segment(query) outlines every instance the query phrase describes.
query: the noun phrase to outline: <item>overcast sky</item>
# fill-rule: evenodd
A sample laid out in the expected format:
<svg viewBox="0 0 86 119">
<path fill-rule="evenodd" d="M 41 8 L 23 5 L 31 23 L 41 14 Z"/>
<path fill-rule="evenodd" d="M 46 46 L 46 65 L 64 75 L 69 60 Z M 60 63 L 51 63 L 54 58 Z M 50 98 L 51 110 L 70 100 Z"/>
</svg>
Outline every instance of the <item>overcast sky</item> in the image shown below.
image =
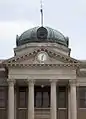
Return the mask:
<svg viewBox="0 0 86 119">
<path fill-rule="evenodd" d="M 44 26 L 48 26 L 53 28 L 56 29 L 64 34 L 64 36 L 68 36 L 70 39 L 70 47 L 72 51 L 71 52 L 71 57 L 75 57 L 74 58 L 86 60 L 86 0 L 43 0 L 44 16 Z M 26 30 L 28 30 L 28 29 L 36 26 L 40 26 L 40 0 L 0 0 L 0 59 L 2 59 L 9 58 L 13 56 L 13 48 L 16 47 L 16 37 L 17 33 L 19 35 Z"/>
</svg>

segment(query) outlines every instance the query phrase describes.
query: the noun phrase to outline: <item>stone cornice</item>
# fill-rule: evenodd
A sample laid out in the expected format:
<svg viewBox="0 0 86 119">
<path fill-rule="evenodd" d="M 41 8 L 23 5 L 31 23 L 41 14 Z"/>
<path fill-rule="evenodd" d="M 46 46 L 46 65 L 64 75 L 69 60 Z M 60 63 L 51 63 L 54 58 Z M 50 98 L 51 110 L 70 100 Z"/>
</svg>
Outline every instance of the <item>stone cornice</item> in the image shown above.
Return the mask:
<svg viewBox="0 0 86 119">
<path fill-rule="evenodd" d="M 29 59 L 29 58 L 37 55 L 37 53 L 41 52 L 42 51 L 46 52 L 48 55 L 56 59 L 60 58 L 60 59 L 66 63 L 79 63 L 81 62 L 77 60 L 72 58 L 69 56 L 64 55 L 58 52 L 52 51 L 51 50 L 47 48 L 47 49 L 43 47 L 39 48 L 41 49 L 38 48 L 34 49 L 34 51 L 27 54 L 24 54 L 20 56 L 14 56 L 14 57 L 4 61 L 4 63 L 10 63 L 21 62 L 21 61 Z"/>
<path fill-rule="evenodd" d="M 19 47 L 13 49 L 16 51 L 20 51 L 25 49 L 26 48 L 34 47 L 32 48 L 36 47 L 40 47 L 38 48 L 45 47 L 50 48 L 48 47 L 53 48 L 51 47 L 56 48 L 57 48 L 64 51 L 68 51 L 72 49 L 69 48 L 64 46 L 57 43 L 28 43 L 21 46 L 17 46 Z"/>
<path fill-rule="evenodd" d="M 9 67 L 22 67 L 35 68 L 53 68 L 62 67 L 66 68 L 64 67 L 69 68 L 71 68 L 69 67 L 76 69 L 80 66 L 79 65 L 78 63 L 71 63 L 57 64 L 26 64 L 12 63 L 7 63 L 6 66 Z"/>
</svg>

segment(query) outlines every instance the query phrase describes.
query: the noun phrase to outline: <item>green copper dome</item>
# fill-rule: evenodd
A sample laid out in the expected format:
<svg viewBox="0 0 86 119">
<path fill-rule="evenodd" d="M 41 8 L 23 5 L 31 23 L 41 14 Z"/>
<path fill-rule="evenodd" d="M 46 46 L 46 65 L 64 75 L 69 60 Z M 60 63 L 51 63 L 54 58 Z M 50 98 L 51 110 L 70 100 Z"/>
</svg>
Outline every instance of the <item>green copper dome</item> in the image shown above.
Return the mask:
<svg viewBox="0 0 86 119">
<path fill-rule="evenodd" d="M 33 42 L 38 43 L 44 43 L 42 42 L 47 43 L 45 42 L 57 43 L 65 46 L 68 47 L 69 41 L 68 37 L 64 37 L 64 35 L 60 33 L 60 32 L 49 27 L 35 27 L 33 28 L 28 30 L 23 33 L 20 37 L 17 35 L 16 40 L 16 45 L 19 46 L 23 45 L 27 43 L 35 43 Z"/>
</svg>

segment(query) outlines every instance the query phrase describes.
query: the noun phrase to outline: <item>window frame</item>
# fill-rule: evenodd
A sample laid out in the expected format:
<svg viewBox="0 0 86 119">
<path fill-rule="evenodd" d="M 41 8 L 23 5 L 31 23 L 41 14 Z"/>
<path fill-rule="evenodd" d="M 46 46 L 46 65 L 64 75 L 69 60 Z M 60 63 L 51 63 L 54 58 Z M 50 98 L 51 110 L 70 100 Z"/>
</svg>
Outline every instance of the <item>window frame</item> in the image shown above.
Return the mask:
<svg viewBox="0 0 86 119">
<path fill-rule="evenodd" d="M 68 93 L 67 86 L 60 86 L 58 87 L 57 88 L 57 109 L 67 109 L 68 107 Z M 64 98 L 59 99 L 61 98 L 59 98 L 60 92 L 64 92 L 65 94 Z M 64 106 L 60 105 L 61 103 L 62 102 L 64 101 L 64 105 L 63 103 Z"/>
<path fill-rule="evenodd" d="M 80 86 L 78 87 L 77 88 L 77 97 L 78 103 L 77 101 L 78 105 L 78 108 L 83 108 L 81 109 L 86 108 L 86 86 Z M 81 98 L 82 92 L 84 96 L 82 96 Z M 81 94 L 80 95 L 80 93 L 81 93 Z"/>
<path fill-rule="evenodd" d="M 34 99 L 34 107 L 37 108 L 50 108 L 50 87 L 48 86 L 43 87 L 39 86 L 35 86 L 35 90 Z M 39 92 L 41 93 L 41 105 L 38 107 L 36 104 L 36 93 Z M 44 97 L 44 93 L 46 93 L 47 91 L 49 100 L 47 101 L 49 101 L 49 105 L 47 106 L 48 107 L 44 106 L 44 100 L 45 102 Z"/>
<path fill-rule="evenodd" d="M 20 86 L 22 87 L 18 87 L 17 100 L 18 105 L 17 103 L 18 109 L 23 109 L 27 108 L 28 102 L 28 96 L 27 98 L 28 94 L 27 87 L 26 87 Z M 21 106 L 20 100 L 21 102 L 20 97 L 20 92 L 25 92 L 25 100 L 24 98 L 25 103 L 24 101 L 25 105 L 22 104 Z"/>
<path fill-rule="evenodd" d="M 4 101 L 4 106 L 1 106 L 0 104 L 0 109 L 6 109 L 7 108 L 8 98 L 8 88 L 5 86 L 0 86 L 0 92 L 3 92 L 4 94 L 4 98 L 2 99 L 0 99 L 0 101 Z"/>
</svg>

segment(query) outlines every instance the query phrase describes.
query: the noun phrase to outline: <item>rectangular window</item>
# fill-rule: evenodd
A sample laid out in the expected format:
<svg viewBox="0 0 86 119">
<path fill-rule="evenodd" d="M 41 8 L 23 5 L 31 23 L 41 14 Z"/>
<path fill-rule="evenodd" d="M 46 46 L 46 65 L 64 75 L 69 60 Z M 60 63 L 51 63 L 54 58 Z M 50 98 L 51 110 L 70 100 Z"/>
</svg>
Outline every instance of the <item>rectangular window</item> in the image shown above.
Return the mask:
<svg viewBox="0 0 86 119">
<path fill-rule="evenodd" d="M 27 110 L 23 109 L 20 109 L 18 112 L 18 118 L 16 119 L 27 119 Z"/>
<path fill-rule="evenodd" d="M 0 87 L 0 108 L 5 108 L 7 103 L 7 91 L 5 87 Z"/>
<path fill-rule="evenodd" d="M 27 88 L 25 87 L 21 87 L 19 88 L 18 99 L 18 107 L 21 108 L 27 108 Z"/>
<path fill-rule="evenodd" d="M 86 108 L 86 87 L 81 86 L 81 87 L 78 88 L 78 102 L 79 108 Z"/>
<path fill-rule="evenodd" d="M 7 96 L 8 92 L 7 87 L 0 87 L 0 119 L 7 119 L 7 107 L 8 97 Z"/>
<path fill-rule="evenodd" d="M 36 92 L 36 108 L 40 108 L 42 105 L 42 93 L 40 92 Z"/>
<path fill-rule="evenodd" d="M 59 87 L 58 91 L 56 92 L 58 92 L 57 96 L 57 100 L 58 104 L 57 103 L 58 108 L 66 108 L 67 106 L 67 102 L 66 104 L 67 100 L 67 96 L 66 92 L 67 94 L 66 87 Z"/>
<path fill-rule="evenodd" d="M 50 104 L 49 103 L 49 92 L 43 92 L 43 106 L 44 108 L 48 108 Z"/>
<path fill-rule="evenodd" d="M 34 101 L 34 106 L 37 108 L 49 108 L 50 106 L 50 87 L 46 86 L 43 87 L 39 86 L 35 86 L 35 90 Z"/>
</svg>

